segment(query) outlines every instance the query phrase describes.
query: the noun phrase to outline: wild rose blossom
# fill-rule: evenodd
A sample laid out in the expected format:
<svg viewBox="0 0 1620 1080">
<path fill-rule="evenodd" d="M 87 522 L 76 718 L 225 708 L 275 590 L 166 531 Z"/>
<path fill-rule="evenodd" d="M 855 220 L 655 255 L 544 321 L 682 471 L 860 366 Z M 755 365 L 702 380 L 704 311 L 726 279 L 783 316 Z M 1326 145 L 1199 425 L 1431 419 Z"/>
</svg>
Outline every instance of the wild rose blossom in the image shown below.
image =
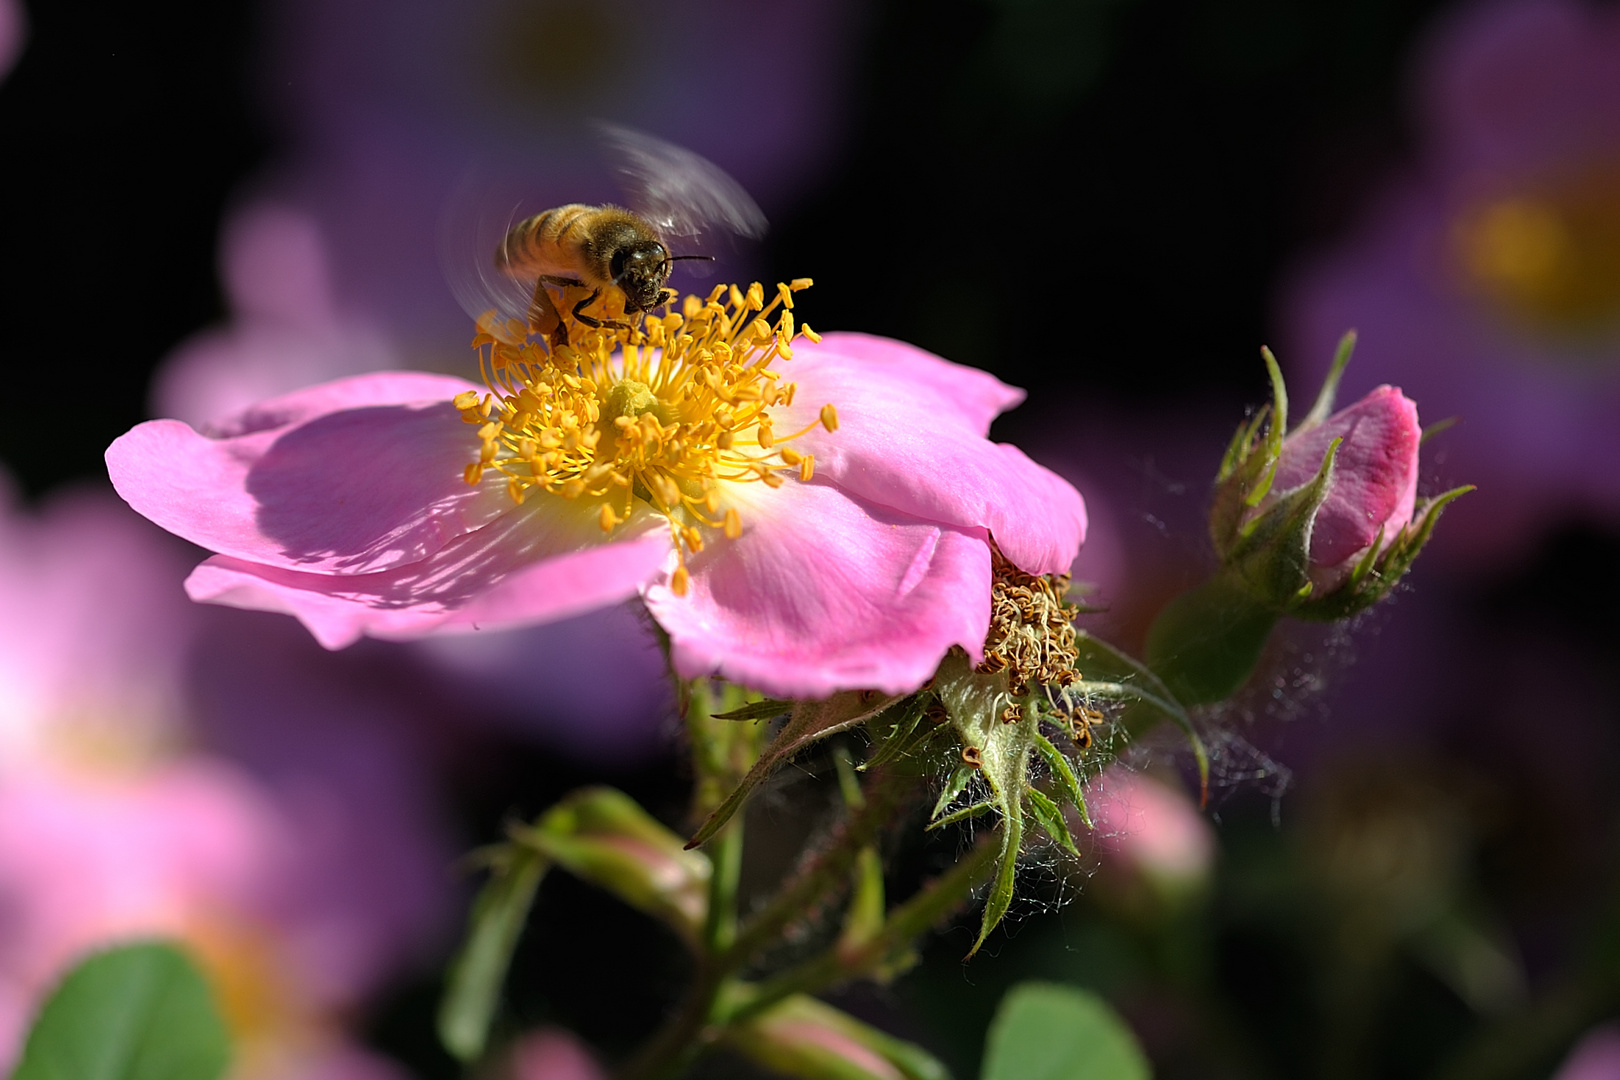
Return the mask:
<svg viewBox="0 0 1620 1080">
<path fill-rule="evenodd" d="M 514 326 L 484 321 L 479 337 L 486 389 L 450 377 L 386 372 L 327 384 L 257 405 L 207 436 L 177 421 L 146 422 L 108 449 L 108 467 L 119 494 L 159 525 L 216 552 L 187 581 L 193 599 L 295 614 L 325 646 L 339 648 L 364 635 L 395 638 L 553 620 L 639 595 L 670 637 L 673 666 L 684 678 L 717 674 L 774 694 L 812 697 L 855 686 L 901 693 L 923 683 L 953 644 L 980 658 L 990 610 L 990 536 L 1008 559 L 1031 574 L 1066 571 L 1085 533 L 1085 506 L 1076 490 L 1011 447 L 985 439 L 991 419 L 1023 396 L 991 377 L 890 340 L 796 328 L 788 285 L 767 305 L 760 287 L 688 298 L 682 312 L 646 319 L 647 344 L 617 352 L 600 335 L 554 359 Z"/>
</svg>

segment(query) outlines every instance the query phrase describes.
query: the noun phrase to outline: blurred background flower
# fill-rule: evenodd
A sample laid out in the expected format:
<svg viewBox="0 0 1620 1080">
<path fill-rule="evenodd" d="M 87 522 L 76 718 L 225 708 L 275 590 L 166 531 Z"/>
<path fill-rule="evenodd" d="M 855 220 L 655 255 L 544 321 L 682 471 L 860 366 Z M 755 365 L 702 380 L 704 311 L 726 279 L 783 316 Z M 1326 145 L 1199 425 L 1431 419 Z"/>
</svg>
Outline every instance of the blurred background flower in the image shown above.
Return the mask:
<svg viewBox="0 0 1620 1080">
<path fill-rule="evenodd" d="M 1458 556 L 1476 559 L 1519 555 L 1561 516 L 1584 513 L 1612 523 L 1620 519 L 1620 233 L 1620 16 L 1612 7 L 1575 0 L 1497 0 L 1454 10 L 1439 20 L 1415 56 L 1412 77 L 1419 144 L 1411 161 L 1370 201 L 1352 235 L 1305 261 L 1284 288 L 1289 360 L 1297 370 L 1323 372 L 1338 334 L 1354 324 L 1364 344 L 1348 376 L 1349 389 L 1396 381 L 1434 418 L 1456 416 L 1463 422 L 1440 437 L 1447 468 L 1492 492 L 1485 505 L 1458 505 L 1459 520 L 1442 539 Z"/>
</svg>

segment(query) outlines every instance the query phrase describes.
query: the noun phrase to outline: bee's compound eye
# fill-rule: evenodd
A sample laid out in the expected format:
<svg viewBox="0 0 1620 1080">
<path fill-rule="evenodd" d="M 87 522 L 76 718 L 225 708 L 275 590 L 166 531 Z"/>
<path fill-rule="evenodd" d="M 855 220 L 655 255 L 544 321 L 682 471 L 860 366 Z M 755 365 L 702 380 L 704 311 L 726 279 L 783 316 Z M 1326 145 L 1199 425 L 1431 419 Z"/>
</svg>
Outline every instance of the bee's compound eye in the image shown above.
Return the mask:
<svg viewBox="0 0 1620 1080">
<path fill-rule="evenodd" d="M 609 264 L 610 273 L 613 281 L 618 282 L 622 280 L 632 255 L 631 249 L 621 248 L 611 256 Z"/>
</svg>

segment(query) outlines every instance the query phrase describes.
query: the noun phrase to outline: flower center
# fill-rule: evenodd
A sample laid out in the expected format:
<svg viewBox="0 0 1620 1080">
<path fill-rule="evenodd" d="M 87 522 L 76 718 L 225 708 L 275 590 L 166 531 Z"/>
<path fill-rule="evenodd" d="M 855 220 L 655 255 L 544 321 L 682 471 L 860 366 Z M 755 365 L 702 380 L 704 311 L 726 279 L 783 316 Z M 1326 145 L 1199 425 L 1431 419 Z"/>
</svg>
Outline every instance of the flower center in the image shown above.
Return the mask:
<svg viewBox="0 0 1620 1080">
<path fill-rule="evenodd" d="M 568 307 L 561 308 L 571 345 L 556 345 L 491 312 L 480 318 L 474 342 L 488 393 L 464 392 L 453 401 L 467 423 L 479 424 L 480 457 L 464 471 L 468 484 L 480 484 L 491 470 L 503 476 L 509 496 L 519 505 L 533 492 L 598 503 L 601 530 L 609 534 L 643 505 L 666 518 L 678 559 L 670 589 L 684 596 L 689 582 L 684 556 L 703 550 L 706 529 L 736 540 L 744 526 L 738 508 L 727 505 L 727 486 L 746 482 L 781 487 L 784 471 L 806 482 L 813 476 L 814 458 L 788 445 L 818 426 L 835 431 L 838 417 L 831 403 L 803 430 L 778 434 L 772 418 L 793 402 L 795 388 L 772 365 L 791 360 L 795 338 L 821 339 L 806 325 L 795 326 L 792 295 L 812 282 L 802 278 L 780 286 L 768 305 L 761 285 L 716 287 L 705 300 L 689 294 L 677 313 L 672 303 L 624 328 L 593 328 L 576 323 Z"/>
<path fill-rule="evenodd" d="M 1451 240 L 1455 260 L 1467 285 L 1495 302 L 1514 317 L 1536 329 L 1569 337 L 1587 337 L 1612 330 L 1620 319 L 1620 163 L 1620 159 L 1602 162 L 1472 204 L 1453 221 Z"/>
</svg>

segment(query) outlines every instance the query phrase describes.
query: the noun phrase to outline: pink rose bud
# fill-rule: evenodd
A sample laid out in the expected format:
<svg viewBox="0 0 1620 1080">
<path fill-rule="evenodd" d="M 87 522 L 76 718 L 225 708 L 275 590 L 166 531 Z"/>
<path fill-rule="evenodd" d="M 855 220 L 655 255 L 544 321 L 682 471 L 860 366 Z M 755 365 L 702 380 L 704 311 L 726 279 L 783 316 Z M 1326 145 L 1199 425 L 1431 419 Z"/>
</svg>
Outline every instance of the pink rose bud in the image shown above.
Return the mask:
<svg viewBox="0 0 1620 1080">
<path fill-rule="evenodd" d="M 1285 438 L 1270 496 L 1261 505 L 1262 512 L 1281 495 L 1311 483 L 1335 439 L 1339 442 L 1327 494 L 1316 512 L 1309 540 L 1309 574 L 1315 596 L 1326 595 L 1347 581 L 1373 545 L 1385 551 L 1414 519 L 1421 430 L 1415 404 L 1397 388 L 1385 385 L 1319 423 L 1298 429 Z"/>
</svg>

